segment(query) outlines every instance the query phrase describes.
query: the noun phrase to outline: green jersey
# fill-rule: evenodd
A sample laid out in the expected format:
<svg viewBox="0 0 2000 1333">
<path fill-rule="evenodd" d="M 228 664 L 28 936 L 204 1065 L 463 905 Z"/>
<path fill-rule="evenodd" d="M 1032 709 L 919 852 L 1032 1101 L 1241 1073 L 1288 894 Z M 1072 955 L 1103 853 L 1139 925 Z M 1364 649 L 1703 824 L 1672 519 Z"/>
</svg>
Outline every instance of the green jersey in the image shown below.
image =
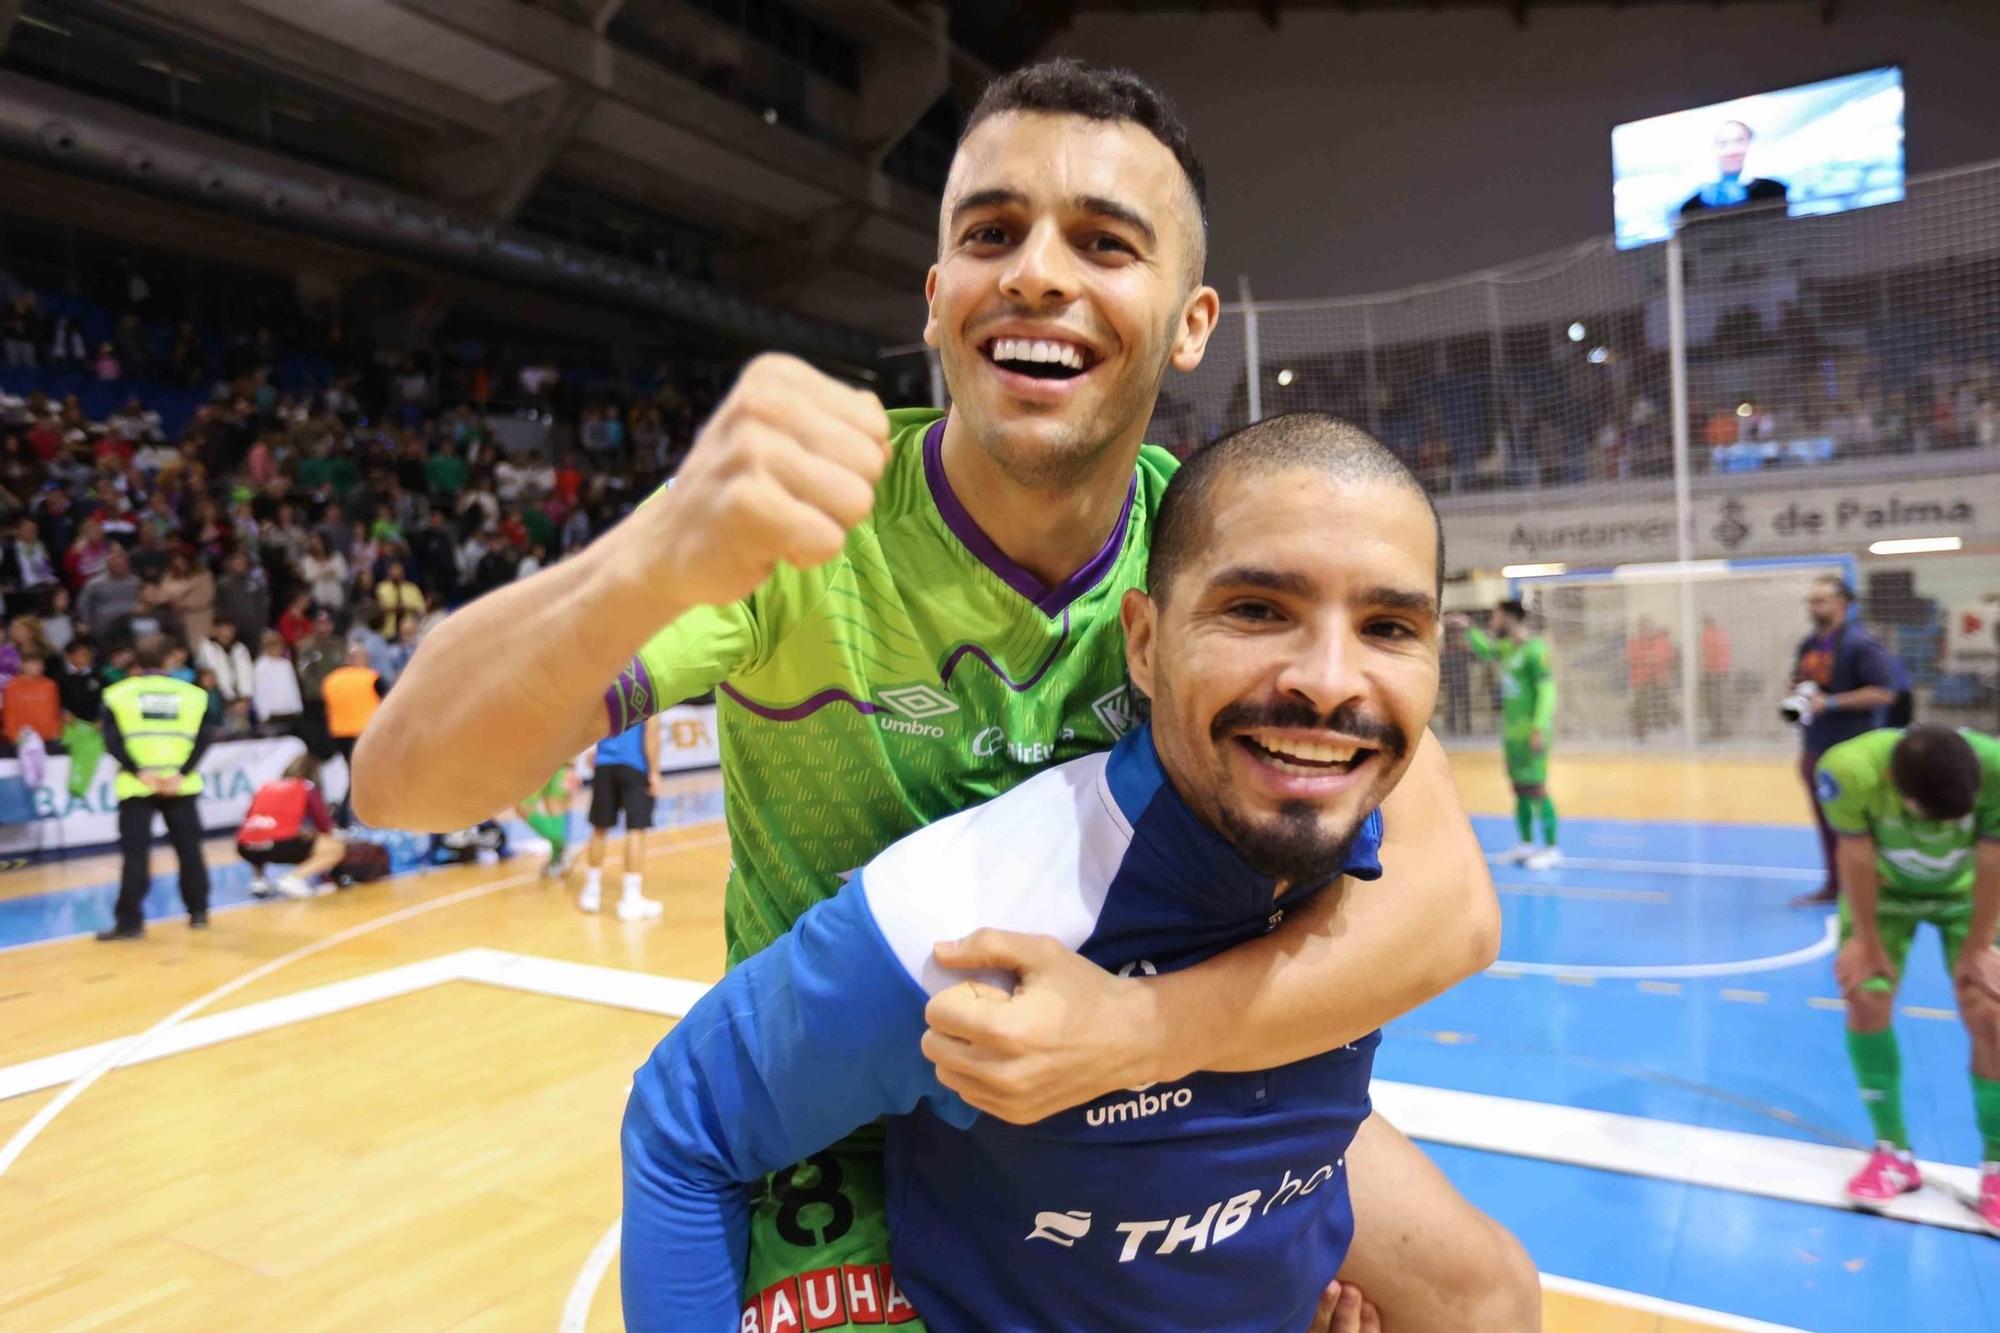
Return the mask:
<svg viewBox="0 0 2000 1333">
<path fill-rule="evenodd" d="M 927 409 L 890 412 L 892 452 L 870 517 L 850 532 L 841 556 L 809 572 L 783 566 L 747 600 L 688 613 L 649 641 L 606 698 L 612 735 L 675 701 L 715 690 L 732 863 L 726 899 L 726 931 L 731 965 L 767 946 L 812 905 L 833 895 L 847 876 L 910 831 L 996 796 L 1041 769 L 1108 747 L 1135 722 L 1118 611 L 1124 591 L 1142 585 L 1154 514 L 1177 461 L 1160 449 L 1143 447 L 1123 512 L 1097 555 L 1059 587 L 1049 588 L 1002 553 L 953 495 L 942 465 L 943 413 Z"/>
<path fill-rule="evenodd" d="M 1539 637 L 1524 640 L 1512 639 L 1496 640 L 1476 627 L 1468 628 L 1468 647 L 1476 658 L 1501 664 L 1502 735 L 1522 739 L 1538 728 L 1547 734 L 1551 726 L 1556 702 L 1556 690 L 1545 641 Z"/>
<path fill-rule="evenodd" d="M 1970 898 L 1974 882 L 1975 842 L 2000 838 L 2000 741 L 1969 730 L 1960 730 L 1979 758 L 1984 778 L 1972 812 L 1958 820 L 1923 820 L 1908 811 L 1890 776 L 1891 753 L 1903 734 L 1900 729 L 1879 729 L 1835 745 L 1822 756 L 1816 772 L 1816 795 L 1828 822 L 1839 834 L 1870 837 L 1875 841 L 1883 908 L 1923 906 L 1944 899 Z"/>
</svg>

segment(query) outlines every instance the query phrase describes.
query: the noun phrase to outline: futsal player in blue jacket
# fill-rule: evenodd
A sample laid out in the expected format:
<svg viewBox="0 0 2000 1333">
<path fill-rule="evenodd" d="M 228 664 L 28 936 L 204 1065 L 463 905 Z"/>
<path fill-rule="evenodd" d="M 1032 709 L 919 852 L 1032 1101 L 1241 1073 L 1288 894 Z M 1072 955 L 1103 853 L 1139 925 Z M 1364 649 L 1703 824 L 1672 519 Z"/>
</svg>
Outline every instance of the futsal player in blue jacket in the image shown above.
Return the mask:
<svg viewBox="0 0 2000 1333">
<path fill-rule="evenodd" d="M 1276 1069 L 1194 1076 L 1117 1094 L 1025 1127 L 979 1114 L 941 1083 L 920 1050 L 926 1002 L 953 985 L 996 996 L 1007 978 L 963 978 L 936 965 L 932 946 L 986 927 L 1039 933 L 1113 971 L 1173 971 L 1261 933 L 1318 892 L 1366 892 L 1379 869 L 1380 803 L 1402 775 L 1436 698 L 1441 537 L 1427 497 L 1399 460 L 1363 432 L 1317 413 L 1261 422 L 1197 455 L 1175 478 L 1161 506 L 1143 593 L 1129 592 L 1122 608 L 1132 682 L 1150 701 L 1150 719 L 1105 753 L 1049 769 L 995 800 L 927 827 L 889 848 L 772 946 L 737 967 L 696 1006 L 637 1073 L 625 1123 L 624 1300 L 631 1329 L 770 1333 L 922 1319 L 929 1329 L 1195 1328 L 1263 1333 L 1307 1328 L 1352 1236 L 1343 1153 L 1368 1109 L 1368 1074 L 1379 1035 Z M 752 1183 L 886 1116 L 891 1266 L 825 1269 L 745 1293 L 745 1236 Z M 808 1233 L 827 1201 L 796 1179 L 796 1226 Z"/>
</svg>

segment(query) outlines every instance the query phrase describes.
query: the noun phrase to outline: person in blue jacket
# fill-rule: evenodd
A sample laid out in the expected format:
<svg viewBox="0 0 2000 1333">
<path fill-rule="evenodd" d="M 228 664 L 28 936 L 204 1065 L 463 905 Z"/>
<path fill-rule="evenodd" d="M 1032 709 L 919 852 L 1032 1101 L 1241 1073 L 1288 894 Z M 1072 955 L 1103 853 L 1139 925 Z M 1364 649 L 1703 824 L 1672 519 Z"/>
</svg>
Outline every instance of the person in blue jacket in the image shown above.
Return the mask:
<svg viewBox="0 0 2000 1333">
<path fill-rule="evenodd" d="M 696 1005 L 637 1072 L 624 1123 L 624 1307 L 632 1330 L 775 1332 L 921 1320 L 928 1329 L 1189 1328 L 1266 1333 L 1312 1327 L 1353 1233 L 1343 1154 L 1369 1108 L 1368 1078 L 1379 1033 L 1276 1069 L 1210 1073 L 1119 1093 L 1023 1127 L 980 1114 L 942 1084 L 920 1048 L 929 999 L 957 985 L 997 999 L 1011 979 L 950 974 L 932 958 L 933 945 L 984 928 L 1035 932 L 1113 972 L 1171 972 L 1267 931 L 1313 894 L 1363 892 L 1379 873 L 1380 803 L 1401 776 L 1431 714 L 1437 688 L 1442 538 L 1428 497 L 1395 456 L 1362 431 L 1321 413 L 1299 413 L 1260 422 L 1194 456 L 1163 499 L 1144 592 L 1130 591 L 1122 608 L 1131 677 L 1151 716 L 1109 751 L 1052 768 L 994 800 L 931 825 L 892 845 L 773 945 L 737 967 Z M 825 1269 L 745 1292 L 745 1239 L 752 1184 L 885 1116 L 891 1266 Z M 803 1187 L 792 1222 L 807 1231 L 834 1192 Z"/>
</svg>

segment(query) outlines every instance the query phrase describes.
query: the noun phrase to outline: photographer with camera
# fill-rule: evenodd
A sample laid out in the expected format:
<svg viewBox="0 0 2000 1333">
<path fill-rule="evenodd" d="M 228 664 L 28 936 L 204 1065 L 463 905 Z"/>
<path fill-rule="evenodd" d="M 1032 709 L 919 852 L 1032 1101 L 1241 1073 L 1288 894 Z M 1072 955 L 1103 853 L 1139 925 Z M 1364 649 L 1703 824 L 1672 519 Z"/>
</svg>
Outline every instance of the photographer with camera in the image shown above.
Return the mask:
<svg viewBox="0 0 2000 1333">
<path fill-rule="evenodd" d="M 1854 589 L 1835 575 L 1815 579 L 1805 604 L 1814 626 L 1798 647 L 1789 695 L 1779 706 L 1784 717 L 1800 725 L 1803 749 L 1799 767 L 1818 828 L 1827 880 L 1821 889 L 1794 899 L 1794 906 L 1831 906 L 1838 901 L 1839 885 L 1835 854 L 1835 835 L 1815 795 L 1815 776 L 1820 760 L 1831 747 L 1884 725 L 1885 711 L 1896 703 L 1901 669 L 1892 656 L 1857 620 Z"/>
</svg>

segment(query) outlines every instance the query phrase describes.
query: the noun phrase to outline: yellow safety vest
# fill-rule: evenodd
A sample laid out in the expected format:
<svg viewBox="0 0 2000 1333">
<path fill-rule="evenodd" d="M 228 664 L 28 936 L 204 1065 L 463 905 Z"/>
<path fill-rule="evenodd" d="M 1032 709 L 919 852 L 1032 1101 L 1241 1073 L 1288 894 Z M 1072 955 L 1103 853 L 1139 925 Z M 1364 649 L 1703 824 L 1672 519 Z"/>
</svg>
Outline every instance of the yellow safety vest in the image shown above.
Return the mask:
<svg viewBox="0 0 2000 1333">
<path fill-rule="evenodd" d="M 150 674 L 129 677 L 104 689 L 102 705 L 115 720 L 133 764 L 138 770 L 179 773 L 193 751 L 208 707 L 208 694 L 202 688 L 166 675 Z M 121 801 L 150 795 L 149 789 L 134 775 L 121 769 L 115 781 L 115 797 Z M 195 795 L 204 788 L 198 772 L 182 777 L 181 795 Z"/>
</svg>

